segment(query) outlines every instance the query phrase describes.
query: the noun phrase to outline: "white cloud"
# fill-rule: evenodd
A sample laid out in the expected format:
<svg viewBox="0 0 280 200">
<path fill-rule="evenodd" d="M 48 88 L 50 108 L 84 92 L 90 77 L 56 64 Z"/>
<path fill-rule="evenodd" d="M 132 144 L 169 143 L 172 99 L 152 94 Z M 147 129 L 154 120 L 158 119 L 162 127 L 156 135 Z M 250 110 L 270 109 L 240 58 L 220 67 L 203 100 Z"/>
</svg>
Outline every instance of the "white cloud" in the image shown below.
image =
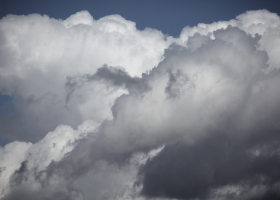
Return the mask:
<svg viewBox="0 0 280 200">
<path fill-rule="evenodd" d="M 40 175 L 40 173 L 44 172 L 51 162 L 57 162 L 64 158 L 67 154 L 72 151 L 76 144 L 78 140 L 85 137 L 89 132 L 94 133 L 97 124 L 90 120 L 88 120 L 79 126 L 77 130 L 73 130 L 70 126 L 65 125 L 61 125 L 56 128 L 53 132 L 49 132 L 44 138 L 35 144 L 16 141 L 8 144 L 4 147 L 0 149 L 0 167 L 1 171 L 0 176 L 0 188 L 1 194 L 0 198 L 9 193 L 10 179 L 13 174 L 22 167 L 29 173 L 25 179 L 22 184 L 28 187 L 37 189 L 41 189 L 42 185 L 38 184 L 36 181 L 36 176 Z"/>
<path fill-rule="evenodd" d="M 7 194 L 9 179 L 10 181 L 10 177 L 14 172 L 16 170 L 20 167 L 21 163 L 22 162 L 23 162 L 25 157 L 25 153 L 32 145 L 33 144 L 29 143 L 15 141 L 6 145 L 4 148 L 0 148 L 0 161 L 1 159 L 0 166 L 1 171 L 0 176 L 0 188 L 1 193 L 0 197 L 2 197 L 6 194 Z"/>
<path fill-rule="evenodd" d="M 65 86 L 67 78 L 81 74 L 92 74 L 105 64 L 112 66 L 120 66 L 133 76 L 139 76 L 144 72 L 154 67 L 161 61 L 164 50 L 171 43 L 172 38 L 166 40 L 165 36 L 159 31 L 154 29 L 136 30 L 135 23 L 125 19 L 118 15 L 107 16 L 95 21 L 87 11 L 80 11 L 63 21 L 36 14 L 24 16 L 9 15 L 0 20 L 1 50 L 0 76 L 1 94 L 13 95 L 16 110 L 16 114 L 1 120 L 2 131 L 14 139 L 37 141 L 43 137 L 46 132 L 53 129 L 61 123 L 70 125 L 75 127 L 85 120 L 90 119 L 100 122 L 111 117 L 110 108 L 116 98 L 126 92 L 122 90 L 108 90 L 103 84 L 97 85 L 90 85 L 74 95 L 66 107 Z M 32 121 L 37 121 L 35 125 Z"/>
<path fill-rule="evenodd" d="M 187 42 L 189 38 L 193 36 L 198 33 L 201 35 L 205 36 L 209 35 L 214 40 L 213 32 L 217 30 L 227 28 L 230 24 L 230 26 L 237 27 L 254 37 L 255 33 L 261 35 L 260 42 L 257 44 L 261 50 L 265 50 L 268 54 L 269 58 L 270 58 L 268 63 L 271 69 L 270 70 L 275 68 L 279 70 L 280 64 L 278 59 L 277 61 L 276 54 L 280 52 L 279 45 L 279 37 L 278 33 L 280 28 L 280 19 L 278 15 L 274 13 L 270 13 L 269 11 L 265 10 L 260 10 L 256 11 L 248 11 L 245 13 L 238 16 L 234 19 L 229 21 L 223 21 L 215 22 L 211 24 L 205 24 L 201 23 L 194 27 L 188 27 L 188 26 L 183 29 L 181 33 L 180 38 L 183 42 Z"/>
</svg>

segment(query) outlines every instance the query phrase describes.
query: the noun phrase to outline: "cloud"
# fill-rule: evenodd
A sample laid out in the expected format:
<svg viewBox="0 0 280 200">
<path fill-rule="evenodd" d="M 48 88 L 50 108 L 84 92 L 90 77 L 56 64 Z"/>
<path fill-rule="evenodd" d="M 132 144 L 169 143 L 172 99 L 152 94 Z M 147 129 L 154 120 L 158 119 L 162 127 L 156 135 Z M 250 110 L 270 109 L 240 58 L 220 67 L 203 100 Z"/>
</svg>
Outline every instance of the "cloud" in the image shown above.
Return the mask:
<svg viewBox="0 0 280 200">
<path fill-rule="evenodd" d="M 66 87 L 67 94 L 66 97 L 66 104 L 69 102 L 70 98 L 74 92 L 74 91 L 83 87 L 87 83 L 100 81 L 101 82 L 105 82 L 105 86 L 106 85 L 113 88 L 122 88 L 127 89 L 129 93 L 139 92 L 141 93 L 149 89 L 143 78 L 136 77 L 132 77 L 123 69 L 119 68 L 109 67 L 106 64 L 102 67 L 97 69 L 96 73 L 92 75 L 88 74 L 85 74 L 81 76 L 69 77 L 67 78 Z"/>
<path fill-rule="evenodd" d="M 0 149 L 1 167 L 1 197 L 3 197 L 9 193 L 10 189 L 15 190 L 15 193 L 20 192 L 28 193 L 28 190 L 32 189 L 37 191 L 45 187 L 47 174 L 46 170 L 52 162 L 58 162 L 64 158 L 67 154 L 73 150 L 76 145 L 78 140 L 85 137 L 88 132 L 94 132 L 97 125 L 92 121 L 88 120 L 78 127 L 78 130 L 73 130 L 70 126 L 64 125 L 58 126 L 53 132 L 49 132 L 44 138 L 35 144 L 16 141 L 8 144 L 3 148 Z M 52 180 L 53 188 L 55 188 L 56 182 L 59 180 Z M 10 195 L 15 196 L 14 192 Z M 12 199 L 17 197 L 11 197 Z"/>
<path fill-rule="evenodd" d="M 134 22 L 129 21 L 118 15 L 107 16 L 95 21 L 87 11 L 81 11 L 64 20 L 55 19 L 35 14 L 24 16 L 9 15 L 3 18 L 0 23 L 1 62 L 0 66 L 1 74 L 1 94 L 12 95 L 16 113 L 4 116 L 0 121 L 2 134 L 12 139 L 36 142 L 43 138 L 46 133 L 60 124 L 65 124 L 76 127 L 84 121 L 90 119 L 100 122 L 111 117 L 110 108 L 116 98 L 126 92 L 123 90 L 109 90 L 102 84 L 92 84 L 73 97 L 65 108 L 65 83 L 69 77 L 96 73 L 97 69 L 106 64 L 112 66 L 119 66 L 123 68 L 132 76 L 138 76 L 157 65 L 161 61 L 164 50 L 172 42 L 172 38 L 166 38 L 160 31 L 153 29 L 137 30 Z"/>
<path fill-rule="evenodd" d="M 222 199 L 242 199 L 246 195 L 252 198 L 256 196 L 266 196 L 266 189 L 262 191 L 260 190 L 252 192 L 253 187 L 261 187 L 271 188 L 272 191 L 267 191 L 267 193 L 271 193 L 275 196 L 279 195 L 274 185 L 279 184 L 280 170 L 279 172 L 280 161 L 279 146 L 278 148 L 279 139 L 277 131 L 270 140 L 266 139 L 268 135 L 258 134 L 258 141 L 251 141 L 251 138 L 243 142 L 237 141 L 222 134 L 218 134 L 202 140 L 195 144 L 190 146 L 180 143 L 170 144 L 154 158 L 150 160 L 140 169 L 139 176 L 143 183 L 142 195 L 150 197 L 159 197 L 185 199 L 191 199 L 196 198 L 207 199 L 212 197 L 216 198 L 218 195 L 217 188 L 225 186 L 238 186 L 236 190 L 229 190 L 222 195 L 220 193 Z M 259 151 L 258 155 L 251 152 L 254 145 L 259 147 L 253 151 Z M 269 149 L 266 153 L 262 146 Z"/>
<path fill-rule="evenodd" d="M 135 28 L 135 24 L 117 15 L 108 16 L 95 21 L 87 11 L 80 12 L 63 21 L 39 15 L 19 16 L 8 16 L 0 21 L 2 49 L 6 56 L 1 65 L 1 93 L 13 96 L 16 114 L 7 115 L 0 119 L 2 126 L 1 134 L 34 142 L 13 142 L 1 149 L 1 157 L 4 181 L 1 183 L 3 199 L 60 199 L 145 199 L 149 198 L 177 199 L 256 199 L 277 198 L 279 185 L 279 169 L 280 92 L 278 88 L 280 83 L 279 60 L 277 55 L 280 25 L 279 16 L 264 10 L 247 12 L 230 21 L 184 28 L 179 38 L 166 38 L 161 32 L 151 29 L 140 31 Z M 154 153 L 150 153 L 154 149 L 159 149 Z M 50 130 L 55 130 L 45 135 Z"/>
</svg>

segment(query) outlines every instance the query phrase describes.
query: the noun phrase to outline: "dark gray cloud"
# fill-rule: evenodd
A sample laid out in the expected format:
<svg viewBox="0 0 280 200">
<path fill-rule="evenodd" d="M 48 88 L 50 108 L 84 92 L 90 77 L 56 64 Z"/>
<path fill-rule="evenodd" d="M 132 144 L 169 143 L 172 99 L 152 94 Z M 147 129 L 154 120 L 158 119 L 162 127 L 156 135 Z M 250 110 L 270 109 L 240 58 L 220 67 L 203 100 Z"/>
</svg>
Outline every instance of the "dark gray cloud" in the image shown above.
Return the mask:
<svg viewBox="0 0 280 200">
<path fill-rule="evenodd" d="M 252 199 L 257 200 L 278 200 L 280 199 L 280 195 L 279 188 L 275 188 L 275 190 L 272 186 L 272 189 L 270 189 L 264 193 L 264 194 L 257 197 L 253 197 L 249 200 L 254 200 Z"/>
<path fill-rule="evenodd" d="M 280 141 L 279 132 L 265 134 L 261 133 L 257 134 L 253 138 L 249 138 L 245 141 L 241 141 L 236 138 L 228 137 L 223 134 L 215 134 L 198 142 L 194 145 L 187 145 L 182 143 L 178 143 L 167 145 L 157 156 L 152 159 L 148 160 L 146 164 L 142 166 L 139 173 L 139 177 L 143 184 L 142 195 L 149 197 L 176 198 L 179 199 L 192 199 L 194 198 L 207 199 L 211 196 L 211 191 L 219 187 L 230 185 L 240 184 L 248 185 L 252 188 L 257 185 L 262 184 L 269 188 L 273 188 L 273 184 L 278 183 L 280 179 L 280 164 L 279 143 Z M 242 199 L 242 195 L 233 192 L 231 195 L 235 199 Z M 280 196 L 279 192 L 274 191 L 273 195 Z M 260 148 L 262 146 L 267 147 L 266 151 Z M 271 191 L 268 190 L 265 195 L 269 195 Z M 253 197 L 258 199 L 259 197 Z"/>
</svg>

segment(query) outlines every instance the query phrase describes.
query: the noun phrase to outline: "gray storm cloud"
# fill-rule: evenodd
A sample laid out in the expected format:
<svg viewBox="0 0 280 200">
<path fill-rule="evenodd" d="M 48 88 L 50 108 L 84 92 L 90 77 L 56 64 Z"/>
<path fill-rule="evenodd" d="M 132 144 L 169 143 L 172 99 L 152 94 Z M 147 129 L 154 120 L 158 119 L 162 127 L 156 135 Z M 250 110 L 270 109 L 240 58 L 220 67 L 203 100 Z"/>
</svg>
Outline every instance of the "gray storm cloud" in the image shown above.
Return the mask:
<svg viewBox="0 0 280 200">
<path fill-rule="evenodd" d="M 15 141 L 0 149 L 0 190 L 2 199 L 198 199 L 279 199 L 280 175 L 280 103 L 280 58 L 280 17 L 265 10 L 246 12 L 232 20 L 183 28 L 179 38 L 166 37 L 159 31 L 153 29 L 137 30 L 134 23 L 125 19 L 118 15 L 111 15 L 95 21 L 87 11 L 80 12 L 63 21 L 35 14 L 26 16 L 8 16 L 0 20 L 1 62 L 1 94 L 12 95 L 16 112 L 0 118 L 1 135 L 25 142 Z"/>
</svg>

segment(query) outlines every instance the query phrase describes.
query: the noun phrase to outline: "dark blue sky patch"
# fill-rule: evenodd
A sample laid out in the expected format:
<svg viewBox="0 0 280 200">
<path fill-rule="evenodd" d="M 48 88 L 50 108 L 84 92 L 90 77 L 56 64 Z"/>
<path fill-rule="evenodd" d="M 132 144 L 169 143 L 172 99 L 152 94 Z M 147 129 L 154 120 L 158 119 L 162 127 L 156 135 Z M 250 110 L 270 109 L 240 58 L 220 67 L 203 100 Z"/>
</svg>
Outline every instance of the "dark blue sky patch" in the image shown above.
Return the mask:
<svg viewBox="0 0 280 200">
<path fill-rule="evenodd" d="M 3 136 L 0 136 L 0 148 L 2 146 L 3 147 L 7 144 L 11 142 L 11 140 Z"/>
<path fill-rule="evenodd" d="M 11 96 L 5 95 L 0 95 L 0 119 L 1 117 L 1 116 L 9 114 L 16 112 L 15 111 L 14 105 L 12 101 L 13 101 L 13 98 Z M 4 136 L 0 136 L 0 146 L 4 146 L 9 143 L 12 141 Z"/>
<path fill-rule="evenodd" d="M 14 99 L 10 96 L 6 95 L 0 95 L 0 118 L 2 115 L 11 114 L 9 113 L 14 113 L 15 111 L 14 105 L 12 101 Z"/>
</svg>

